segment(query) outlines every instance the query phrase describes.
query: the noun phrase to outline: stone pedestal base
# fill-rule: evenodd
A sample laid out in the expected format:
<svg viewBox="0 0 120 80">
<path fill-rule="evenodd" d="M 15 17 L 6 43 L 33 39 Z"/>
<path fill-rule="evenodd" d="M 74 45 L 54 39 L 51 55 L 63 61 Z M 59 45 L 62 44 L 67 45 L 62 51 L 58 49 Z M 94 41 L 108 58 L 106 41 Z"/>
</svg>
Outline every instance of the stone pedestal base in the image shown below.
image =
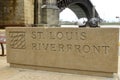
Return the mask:
<svg viewBox="0 0 120 80">
<path fill-rule="evenodd" d="M 25 65 L 14 64 L 10 64 L 11 67 L 17 68 L 30 69 L 38 70 L 49 71 L 59 72 L 64 73 L 69 73 L 74 74 L 87 75 L 96 76 L 109 77 L 114 77 L 113 73 L 112 73 L 108 72 L 110 73 L 106 72 L 100 72 L 94 71 L 96 72 L 92 71 L 88 71 L 73 69 L 69 69 L 59 68 L 51 67 L 39 66 Z"/>
<path fill-rule="evenodd" d="M 60 25 L 55 25 L 43 24 L 38 24 L 34 26 L 37 27 L 47 27 L 45 26 L 50 27 L 60 27 Z"/>
</svg>

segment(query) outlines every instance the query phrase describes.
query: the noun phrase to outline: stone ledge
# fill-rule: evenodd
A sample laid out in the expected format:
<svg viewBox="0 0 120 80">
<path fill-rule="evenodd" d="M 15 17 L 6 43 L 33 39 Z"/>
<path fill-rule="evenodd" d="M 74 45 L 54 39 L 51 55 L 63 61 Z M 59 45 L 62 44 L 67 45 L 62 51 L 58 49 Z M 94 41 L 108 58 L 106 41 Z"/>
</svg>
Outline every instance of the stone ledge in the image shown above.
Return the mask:
<svg viewBox="0 0 120 80">
<path fill-rule="evenodd" d="M 79 70 L 66 69 L 58 68 L 52 67 L 54 68 L 50 67 L 45 67 L 30 65 L 26 65 L 14 64 L 10 64 L 11 67 L 17 68 L 30 69 L 38 70 L 49 71 L 55 72 L 66 73 L 76 74 L 85 75 L 97 76 L 106 77 L 111 77 L 112 78 L 114 76 L 113 73 L 108 72 L 110 73 L 106 72 L 99 72 L 95 71 L 97 72 L 91 71 L 84 71 L 82 70 L 83 71 Z"/>
</svg>

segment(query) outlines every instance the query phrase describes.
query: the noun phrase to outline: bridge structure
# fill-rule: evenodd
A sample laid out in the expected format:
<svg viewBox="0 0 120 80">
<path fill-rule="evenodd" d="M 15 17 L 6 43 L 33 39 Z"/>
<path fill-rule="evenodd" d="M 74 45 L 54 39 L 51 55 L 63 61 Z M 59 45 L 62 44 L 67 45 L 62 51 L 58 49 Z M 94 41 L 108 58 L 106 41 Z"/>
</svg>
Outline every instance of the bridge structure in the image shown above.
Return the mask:
<svg viewBox="0 0 120 80">
<path fill-rule="evenodd" d="M 66 7 L 70 9 L 75 13 L 78 18 L 78 19 L 84 17 L 88 18 L 89 19 L 93 17 L 99 17 L 98 13 L 97 12 L 94 8 L 94 6 L 91 2 L 90 0 L 57 0 L 57 6 L 60 7 L 58 8 L 62 10 L 66 8 Z"/>
<path fill-rule="evenodd" d="M 59 15 L 65 8 L 69 8 L 70 9 L 75 13 L 78 18 L 79 19 L 83 17 L 89 18 L 87 19 L 89 20 L 94 17 L 99 17 L 99 16 L 93 5 L 90 0 L 1 0 L 0 3 L 0 26 L 4 27 L 9 26 L 42 26 L 40 25 L 45 26 L 57 26 L 61 25 L 59 23 Z"/>
</svg>

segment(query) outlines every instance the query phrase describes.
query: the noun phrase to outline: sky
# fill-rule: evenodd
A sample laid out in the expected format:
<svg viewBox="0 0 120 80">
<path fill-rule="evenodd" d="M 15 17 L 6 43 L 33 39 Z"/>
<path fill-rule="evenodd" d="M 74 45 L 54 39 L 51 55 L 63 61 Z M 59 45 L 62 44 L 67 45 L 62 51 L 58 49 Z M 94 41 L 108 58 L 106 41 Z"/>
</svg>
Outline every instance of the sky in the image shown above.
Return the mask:
<svg viewBox="0 0 120 80">
<path fill-rule="evenodd" d="M 116 16 L 119 16 L 120 17 L 120 0 L 91 0 L 91 1 L 95 7 L 101 18 L 105 20 L 110 22 L 115 21 L 116 22 L 120 21 L 120 18 L 118 19 L 116 19 Z M 60 13 L 60 20 L 69 21 L 74 21 L 78 20 L 78 19 L 74 13 L 69 9 L 68 8 L 66 9 Z"/>
</svg>

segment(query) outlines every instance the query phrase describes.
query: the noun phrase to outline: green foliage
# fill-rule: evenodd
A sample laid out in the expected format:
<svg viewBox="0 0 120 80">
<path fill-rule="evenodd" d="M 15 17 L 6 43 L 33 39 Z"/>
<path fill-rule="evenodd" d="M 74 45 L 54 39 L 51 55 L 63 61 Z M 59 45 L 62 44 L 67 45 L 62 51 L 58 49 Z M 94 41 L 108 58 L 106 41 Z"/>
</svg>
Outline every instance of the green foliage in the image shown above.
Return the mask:
<svg viewBox="0 0 120 80">
<path fill-rule="evenodd" d="M 60 24 L 63 25 L 77 25 L 77 22 L 73 21 L 60 21 Z"/>
<path fill-rule="evenodd" d="M 100 25 L 120 25 L 120 23 L 118 22 L 107 22 L 103 23 L 100 23 Z"/>
</svg>

